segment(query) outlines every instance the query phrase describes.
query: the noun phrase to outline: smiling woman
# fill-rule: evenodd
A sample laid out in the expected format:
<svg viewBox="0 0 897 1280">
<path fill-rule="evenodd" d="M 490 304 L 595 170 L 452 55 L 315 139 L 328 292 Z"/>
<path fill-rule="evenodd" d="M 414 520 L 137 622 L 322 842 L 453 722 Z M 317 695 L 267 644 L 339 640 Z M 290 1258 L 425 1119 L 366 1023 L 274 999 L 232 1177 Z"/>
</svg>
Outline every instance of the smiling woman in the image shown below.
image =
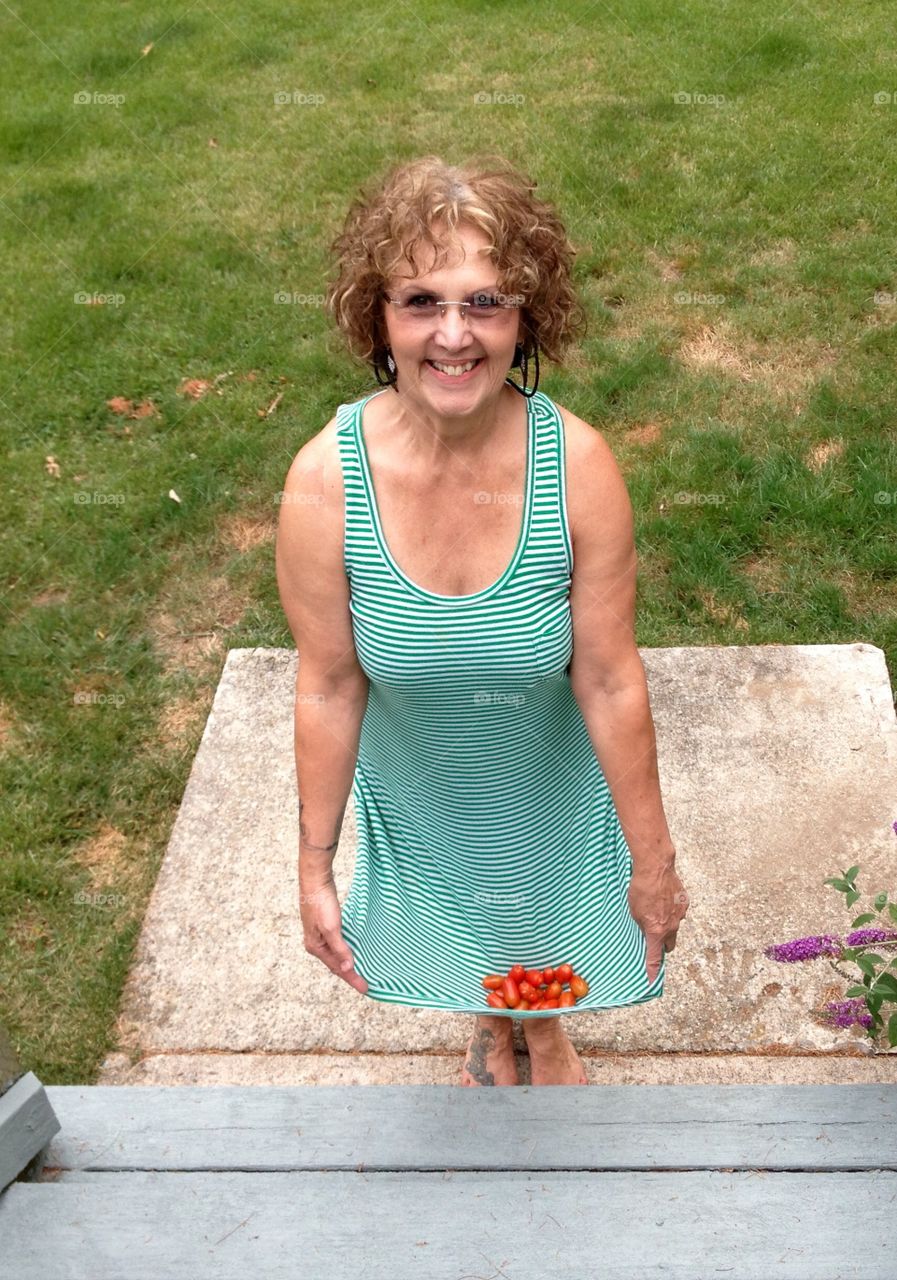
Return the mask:
<svg viewBox="0 0 897 1280">
<path fill-rule="evenodd" d="M 382 1002 L 478 1014 L 462 1078 L 464 1084 L 516 1083 L 510 1018 L 523 1019 L 535 1083 L 586 1083 L 582 1064 L 560 1028 L 559 1014 L 640 1003 L 663 995 L 664 958 L 684 909 L 673 904 L 672 848 L 661 809 L 646 686 L 631 627 L 634 575 L 631 512 L 620 472 L 598 435 L 527 381 L 527 363 L 540 349 L 557 361 L 582 324 L 570 277 L 573 250 L 557 214 L 533 196 L 534 184 L 506 167 L 449 166 L 430 156 L 396 171 L 348 214 L 328 301 L 353 351 L 370 361 L 384 390 L 338 407 L 335 418 L 299 452 L 286 480 L 276 561 L 281 597 L 299 652 L 296 717 L 301 913 L 307 949 L 363 994 Z M 482 978 L 520 963 L 538 969 L 566 961 L 588 982 L 588 993 L 571 1009 L 552 999 L 487 1009 Z M 357 813 L 358 851 L 351 888 L 340 910 L 331 869 L 350 786 Z M 647 876 L 632 873 L 644 845 L 656 850 Z M 619 814 L 598 754 L 613 768 Z M 619 817 L 638 840 L 630 851 Z"/>
</svg>

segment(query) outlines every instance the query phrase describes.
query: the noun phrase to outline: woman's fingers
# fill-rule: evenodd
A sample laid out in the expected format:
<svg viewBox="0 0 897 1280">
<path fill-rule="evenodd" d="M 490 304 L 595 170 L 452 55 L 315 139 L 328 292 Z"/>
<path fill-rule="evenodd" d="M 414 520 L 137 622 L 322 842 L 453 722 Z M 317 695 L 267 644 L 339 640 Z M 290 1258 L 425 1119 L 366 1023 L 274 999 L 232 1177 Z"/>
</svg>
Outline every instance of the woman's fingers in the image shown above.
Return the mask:
<svg viewBox="0 0 897 1280">
<path fill-rule="evenodd" d="M 365 995 L 367 989 L 366 980 L 354 971 L 354 958 L 342 935 L 341 928 L 341 912 L 335 886 L 332 881 L 301 894 L 300 899 L 306 951 L 320 960 L 329 970 Z"/>
</svg>

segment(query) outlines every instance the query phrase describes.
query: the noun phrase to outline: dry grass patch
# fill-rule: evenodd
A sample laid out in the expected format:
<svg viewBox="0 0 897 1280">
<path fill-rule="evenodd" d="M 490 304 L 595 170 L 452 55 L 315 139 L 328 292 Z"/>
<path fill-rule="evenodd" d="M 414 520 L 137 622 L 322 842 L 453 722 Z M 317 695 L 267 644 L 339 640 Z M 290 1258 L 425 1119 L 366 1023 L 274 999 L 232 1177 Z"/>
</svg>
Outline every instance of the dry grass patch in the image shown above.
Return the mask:
<svg viewBox="0 0 897 1280">
<path fill-rule="evenodd" d="M 98 888 L 106 888 L 119 882 L 130 861 L 128 854 L 129 840 L 123 833 L 105 821 L 96 834 L 73 850 L 72 856 L 75 862 L 89 871 L 92 884 Z"/>
<path fill-rule="evenodd" d="M 627 444 L 646 446 L 654 443 L 661 438 L 664 429 L 657 421 L 651 421 L 643 424 L 639 424 L 628 429 L 623 438 L 623 442 Z"/>
<path fill-rule="evenodd" d="M 679 359 L 686 368 L 698 373 L 720 370 L 743 382 L 759 384 L 776 398 L 786 399 L 802 391 L 836 366 L 838 355 L 834 348 L 809 336 L 771 351 L 759 343 L 737 332 L 731 321 L 721 317 L 713 325 L 705 324 L 695 333 L 687 337 L 680 346 Z"/>
<path fill-rule="evenodd" d="M 749 628 L 749 623 L 738 611 L 728 604 L 717 600 L 715 594 L 712 590 L 703 590 L 698 593 L 702 604 L 705 609 L 715 622 L 722 626 L 732 627 L 740 631 L 748 632 Z"/>
<path fill-rule="evenodd" d="M 784 238 L 757 251 L 748 258 L 750 266 L 781 266 L 791 264 L 795 259 L 796 246 L 794 241 L 789 238 Z"/>
<path fill-rule="evenodd" d="M 269 516 L 228 515 L 220 521 L 221 535 L 225 544 L 243 554 L 269 542 L 273 543 L 276 534 L 277 522 L 276 518 Z"/>
<path fill-rule="evenodd" d="M 168 674 L 184 671 L 197 676 L 207 675 L 222 661 L 225 651 L 226 632 L 240 621 L 249 602 L 224 576 L 204 576 L 192 578 L 175 574 L 160 595 L 155 610 L 148 618 L 148 627 L 155 647 Z"/>
<path fill-rule="evenodd" d="M 841 456 L 844 450 L 844 443 L 840 440 L 828 440 L 816 443 L 808 452 L 804 460 L 807 467 L 815 473 L 819 472 L 828 462 Z"/>
<path fill-rule="evenodd" d="M 744 558 L 739 564 L 740 569 L 751 581 L 756 589 L 761 593 L 778 591 L 782 589 L 784 578 L 784 566 L 774 554 L 753 554 Z"/>
</svg>

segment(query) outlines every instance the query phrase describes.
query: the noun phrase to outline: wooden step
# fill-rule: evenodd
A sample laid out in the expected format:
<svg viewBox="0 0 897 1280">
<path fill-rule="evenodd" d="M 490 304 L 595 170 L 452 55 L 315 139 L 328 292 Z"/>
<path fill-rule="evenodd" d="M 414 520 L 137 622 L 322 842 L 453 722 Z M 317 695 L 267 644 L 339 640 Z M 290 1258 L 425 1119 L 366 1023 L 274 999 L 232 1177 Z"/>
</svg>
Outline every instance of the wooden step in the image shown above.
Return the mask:
<svg viewBox="0 0 897 1280">
<path fill-rule="evenodd" d="M 759 1280 L 895 1280 L 894 1225 L 897 1200 L 897 1092 L 891 1085 L 715 1086 L 464 1088 L 451 1086 L 289 1087 L 47 1087 L 47 1093 L 62 1128 L 49 1144 L 43 1181 L 13 1183 L 0 1198 L 0 1239 L 9 1277 L 182 1280 L 288 1277 L 292 1280 L 479 1276 L 522 1280 L 570 1277 Z"/>
</svg>

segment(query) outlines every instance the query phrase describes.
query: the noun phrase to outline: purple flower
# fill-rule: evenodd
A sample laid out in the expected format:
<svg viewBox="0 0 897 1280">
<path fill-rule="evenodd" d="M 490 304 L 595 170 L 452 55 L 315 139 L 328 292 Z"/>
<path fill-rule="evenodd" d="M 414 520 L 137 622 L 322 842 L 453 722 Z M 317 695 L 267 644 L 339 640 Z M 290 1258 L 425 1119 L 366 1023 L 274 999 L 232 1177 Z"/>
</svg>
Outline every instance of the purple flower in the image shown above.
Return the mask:
<svg viewBox="0 0 897 1280">
<path fill-rule="evenodd" d="M 822 955 L 841 956 L 841 943 L 836 935 L 822 935 L 797 939 L 787 943 L 770 946 L 763 951 L 767 957 L 780 962 L 791 963 L 816 958 Z"/>
<path fill-rule="evenodd" d="M 865 1009 L 865 1002 L 862 997 L 852 999 L 839 1002 L 828 1002 L 823 1017 L 833 1025 L 843 1028 L 851 1027 L 855 1022 L 867 1029 L 871 1027 L 873 1022 L 872 1017 L 868 1012 L 860 1013 L 861 1009 Z"/>
<path fill-rule="evenodd" d="M 856 947 L 875 942 L 897 941 L 897 932 L 889 931 L 880 927 L 870 927 L 857 930 L 847 935 L 844 940 L 847 947 Z"/>
<path fill-rule="evenodd" d="M 892 822 L 892 827 L 896 835 L 897 833 L 897 821 Z"/>
</svg>

